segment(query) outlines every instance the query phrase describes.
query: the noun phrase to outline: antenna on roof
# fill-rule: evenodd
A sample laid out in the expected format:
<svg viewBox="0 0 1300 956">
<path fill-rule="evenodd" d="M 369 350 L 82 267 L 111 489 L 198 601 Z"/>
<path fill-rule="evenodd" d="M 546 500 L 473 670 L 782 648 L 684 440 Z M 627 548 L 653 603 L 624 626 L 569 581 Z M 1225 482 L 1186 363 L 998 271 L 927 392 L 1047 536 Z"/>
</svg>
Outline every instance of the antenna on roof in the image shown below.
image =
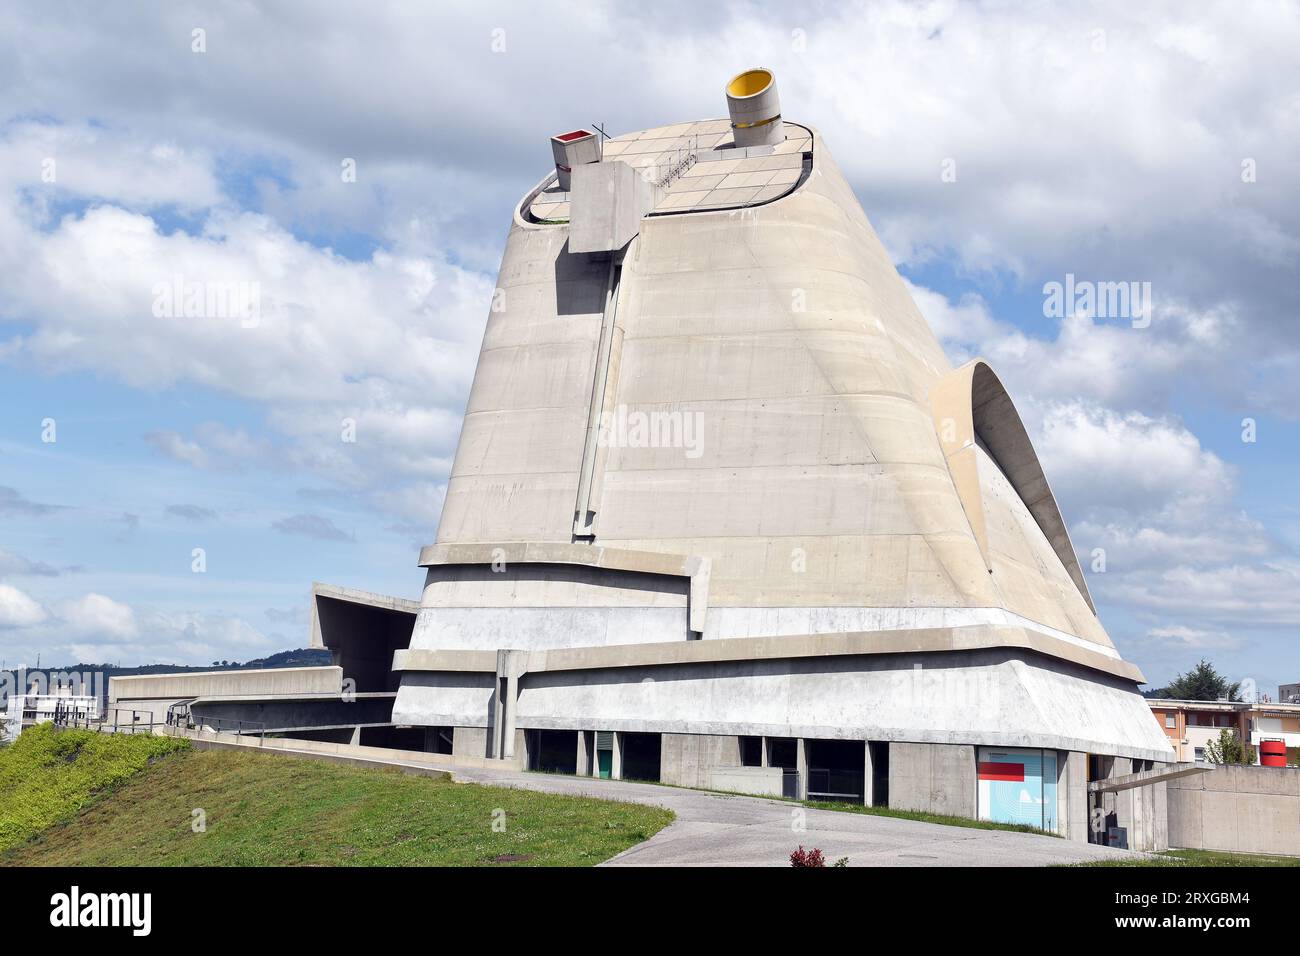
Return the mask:
<svg viewBox="0 0 1300 956">
<path fill-rule="evenodd" d="M 603 161 L 603 146 L 605 139 L 609 138 L 602 124 L 593 123 L 592 126 L 600 135 L 600 153 L 601 161 Z"/>
</svg>

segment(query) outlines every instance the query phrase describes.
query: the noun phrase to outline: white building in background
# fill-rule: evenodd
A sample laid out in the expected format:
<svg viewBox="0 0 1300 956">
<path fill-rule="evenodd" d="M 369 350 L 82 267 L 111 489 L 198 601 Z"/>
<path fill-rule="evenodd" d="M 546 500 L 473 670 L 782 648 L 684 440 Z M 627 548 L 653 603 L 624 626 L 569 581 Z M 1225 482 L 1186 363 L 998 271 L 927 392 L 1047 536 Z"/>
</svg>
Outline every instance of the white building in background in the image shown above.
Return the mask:
<svg viewBox="0 0 1300 956">
<path fill-rule="evenodd" d="M 98 697 L 78 694 L 75 687 L 55 687 L 46 692 L 30 692 L 26 694 L 8 696 L 3 733 L 5 741 L 12 741 L 26 728 L 36 724 L 52 722 L 60 709 L 80 721 L 97 719 L 100 715 L 100 701 Z"/>
</svg>

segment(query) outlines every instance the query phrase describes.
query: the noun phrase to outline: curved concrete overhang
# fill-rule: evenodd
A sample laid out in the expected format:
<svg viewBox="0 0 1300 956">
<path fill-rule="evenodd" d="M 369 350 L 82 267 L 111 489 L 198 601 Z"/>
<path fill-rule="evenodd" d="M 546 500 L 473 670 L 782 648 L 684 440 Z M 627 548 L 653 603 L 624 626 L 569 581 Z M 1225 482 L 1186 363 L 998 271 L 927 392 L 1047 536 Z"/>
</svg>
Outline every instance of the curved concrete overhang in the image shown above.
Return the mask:
<svg viewBox="0 0 1300 956">
<path fill-rule="evenodd" d="M 1010 627 L 973 626 L 963 627 L 887 630 L 719 639 L 673 643 L 629 644 L 528 651 L 525 672 L 611 669 L 637 667 L 827 657 L 969 651 L 993 648 L 1017 648 L 1061 659 L 1138 684 L 1146 680 L 1137 666 L 1032 630 Z M 496 672 L 497 651 L 408 649 L 395 653 L 392 670 L 402 672 Z"/>
<path fill-rule="evenodd" d="M 348 604 L 361 605 L 366 607 L 408 614 L 412 616 L 418 613 L 420 605 L 417 601 L 319 582 L 312 583 L 310 638 L 308 647 L 328 650 L 330 646 L 322 633 L 321 614 L 321 599 L 330 599 Z"/>
<path fill-rule="evenodd" d="M 1021 498 L 1094 615 L 1096 610 L 1058 506 L 1025 427 L 1005 387 L 986 361 L 976 358 L 942 377 L 931 389 L 931 407 L 934 423 L 956 489 L 988 570 L 992 571 L 982 494 L 978 472 L 977 441 L 981 442 Z"/>
</svg>

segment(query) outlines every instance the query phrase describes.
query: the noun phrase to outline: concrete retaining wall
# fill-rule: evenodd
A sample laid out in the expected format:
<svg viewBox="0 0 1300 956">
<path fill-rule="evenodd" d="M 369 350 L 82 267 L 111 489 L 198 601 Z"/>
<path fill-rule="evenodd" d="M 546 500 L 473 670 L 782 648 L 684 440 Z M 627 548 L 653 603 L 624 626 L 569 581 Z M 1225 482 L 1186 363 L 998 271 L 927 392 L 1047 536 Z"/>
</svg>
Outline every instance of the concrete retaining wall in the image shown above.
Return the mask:
<svg viewBox="0 0 1300 956">
<path fill-rule="evenodd" d="M 311 667 L 276 668 L 112 677 L 109 683 L 109 703 L 121 706 L 136 706 L 131 702 L 164 701 L 201 697 L 226 697 L 241 696 L 266 697 L 278 695 L 337 694 L 341 692 L 343 671 L 339 666 L 315 666 Z"/>
<path fill-rule="evenodd" d="M 1167 784 L 1169 843 L 1173 847 L 1267 854 L 1300 855 L 1300 768 L 1273 768 L 1241 766 L 1217 768 L 1209 772 L 1173 780 Z"/>
<path fill-rule="evenodd" d="M 894 742 L 889 745 L 889 807 L 971 818 L 977 817 L 976 794 L 976 760 L 974 746 L 904 743 Z"/>
<path fill-rule="evenodd" d="M 490 767 L 519 770 L 524 768 L 523 760 L 498 761 L 475 755 L 460 753 L 450 755 L 358 745 L 341 742 L 321 741 L 293 738 L 262 738 L 222 733 L 192 731 L 178 736 L 188 737 L 196 747 L 218 746 L 311 756 L 368 766 L 373 765 L 415 766 L 447 771 L 462 768 L 477 768 Z"/>
<path fill-rule="evenodd" d="M 783 793 L 783 773 L 780 767 L 731 767 L 714 769 L 709 775 L 711 781 L 708 788 L 721 791 L 780 797 Z"/>
<path fill-rule="evenodd" d="M 662 734 L 660 782 L 682 786 L 700 788 L 714 787 L 714 770 L 741 767 L 739 740 L 736 736 L 681 734 Z M 781 792 L 778 772 L 777 793 Z"/>
</svg>

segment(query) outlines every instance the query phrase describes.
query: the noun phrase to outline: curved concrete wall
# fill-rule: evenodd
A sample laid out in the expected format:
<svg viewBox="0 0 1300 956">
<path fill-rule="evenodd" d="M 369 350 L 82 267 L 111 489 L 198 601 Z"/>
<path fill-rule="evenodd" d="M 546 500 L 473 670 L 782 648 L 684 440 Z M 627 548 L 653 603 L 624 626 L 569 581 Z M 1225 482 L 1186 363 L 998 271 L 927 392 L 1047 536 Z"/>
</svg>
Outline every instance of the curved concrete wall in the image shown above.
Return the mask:
<svg viewBox="0 0 1300 956">
<path fill-rule="evenodd" d="M 1109 650 L 1109 638 L 1076 595 L 1062 594 L 1060 564 L 1020 500 L 1003 500 L 1005 482 L 985 468 L 977 480 L 998 516 L 998 559 L 990 574 L 934 429 L 929 393 L 951 367 L 820 137 L 816 136 L 809 180 L 783 199 L 751 210 L 652 216 L 626 250 L 613 292 L 616 319 L 607 404 L 630 416 L 685 415 L 699 426 L 695 447 L 648 447 L 618 441 L 602 446 L 593 483 L 594 544 L 705 557 L 713 561 L 710 618 L 781 608 L 1004 610 Z M 566 252 L 567 226 L 529 224 L 516 217 L 501 268 L 499 310 L 491 314 L 439 529 L 437 543 L 570 542 L 612 262 Z"/>
<path fill-rule="evenodd" d="M 420 561 L 431 569 L 393 715 L 397 722 L 482 727 L 496 706 L 489 654 L 517 699 L 517 726 L 799 736 L 1043 747 L 1168 760 L 1168 744 L 1134 686 L 1138 670 L 1120 660 L 1072 569 L 1027 466 L 1038 462 L 1009 401 L 991 402 L 982 381 L 965 384 L 962 415 L 970 431 L 957 469 L 937 430 L 932 398 L 954 372 L 821 138 L 814 131 L 798 188 L 761 206 L 721 211 L 656 212 L 624 248 L 602 256 L 573 254 L 567 224 L 527 222 L 516 209 L 434 548 Z M 877 633 L 912 653 L 895 656 L 884 644 L 853 655 L 601 668 L 572 673 L 513 673 L 497 651 L 540 652 L 702 640 Z M 529 576 L 508 561 L 486 573 L 487 554 L 543 554 L 539 563 L 575 563 L 573 551 L 663 559 L 692 582 L 666 595 L 628 575 Z M 981 630 L 992 643 L 953 653 L 935 628 Z M 617 422 L 675 422 L 649 442 L 603 426 L 612 414 Z M 1040 635 L 1034 655 L 997 641 L 997 632 L 1022 628 Z M 1002 447 L 1006 462 L 989 456 L 983 437 Z"/>
</svg>

